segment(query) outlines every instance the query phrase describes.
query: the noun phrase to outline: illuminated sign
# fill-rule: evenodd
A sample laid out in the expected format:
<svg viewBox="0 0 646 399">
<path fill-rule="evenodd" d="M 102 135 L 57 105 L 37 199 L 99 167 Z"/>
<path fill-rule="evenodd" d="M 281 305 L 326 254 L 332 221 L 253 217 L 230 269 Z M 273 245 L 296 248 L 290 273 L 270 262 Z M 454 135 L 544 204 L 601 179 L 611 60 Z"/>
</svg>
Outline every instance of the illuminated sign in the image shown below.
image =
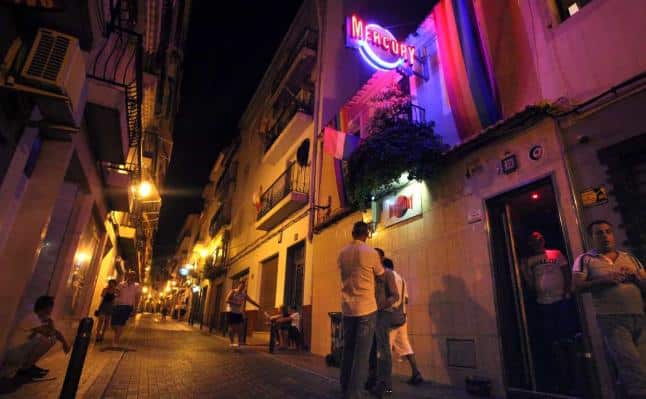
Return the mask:
<svg viewBox="0 0 646 399">
<path fill-rule="evenodd" d="M 394 36 L 391 32 L 377 24 L 367 23 L 355 14 L 347 18 L 346 35 L 346 44 L 350 47 L 356 47 L 366 62 L 374 68 L 380 70 L 393 70 L 399 68 L 410 69 L 414 62 L 415 58 L 415 47 L 399 41 Z"/>
<path fill-rule="evenodd" d="M 381 221 L 385 227 L 422 215 L 422 197 L 421 199 L 423 185 L 419 182 L 413 181 L 393 194 L 385 197 L 382 203 Z"/>
</svg>

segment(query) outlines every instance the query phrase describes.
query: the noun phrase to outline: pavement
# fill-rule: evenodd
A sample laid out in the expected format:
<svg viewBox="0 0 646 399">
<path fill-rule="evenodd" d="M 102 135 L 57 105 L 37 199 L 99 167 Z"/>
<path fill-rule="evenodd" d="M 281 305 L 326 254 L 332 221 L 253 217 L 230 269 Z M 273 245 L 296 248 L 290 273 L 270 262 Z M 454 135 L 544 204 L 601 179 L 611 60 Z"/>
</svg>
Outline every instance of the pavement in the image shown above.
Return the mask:
<svg viewBox="0 0 646 399">
<path fill-rule="evenodd" d="M 323 399 L 341 397 L 338 381 L 338 369 L 326 367 L 322 357 L 303 352 L 285 351 L 269 354 L 266 345 L 262 345 L 262 336 L 258 337 L 248 346 L 234 350 L 228 348 L 228 341 L 220 335 L 212 334 L 173 320 L 162 321 L 155 315 L 146 314 L 138 316 L 127 330 L 121 346 L 128 350 L 105 350 L 109 344 L 92 344 L 89 350 L 77 394 L 77 398 L 123 398 L 130 399 L 161 398 L 220 398 L 283 399 L 302 398 Z M 59 398 L 68 358 L 58 349 L 39 362 L 39 366 L 50 369 L 49 376 L 54 378 L 23 385 L 18 391 L 0 396 L 2 399 L 25 398 L 42 399 Z M 395 375 L 392 398 L 408 398 L 453 399 L 470 398 L 462 391 L 428 382 L 415 387 L 405 384 L 406 377 Z"/>
</svg>

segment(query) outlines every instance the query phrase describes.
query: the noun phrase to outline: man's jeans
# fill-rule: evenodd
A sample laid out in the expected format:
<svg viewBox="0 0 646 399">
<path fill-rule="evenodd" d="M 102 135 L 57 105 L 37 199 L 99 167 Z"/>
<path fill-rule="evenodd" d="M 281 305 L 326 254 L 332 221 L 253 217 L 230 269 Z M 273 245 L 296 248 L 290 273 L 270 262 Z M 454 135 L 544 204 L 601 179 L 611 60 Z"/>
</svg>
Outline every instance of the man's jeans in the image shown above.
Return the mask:
<svg viewBox="0 0 646 399">
<path fill-rule="evenodd" d="M 341 365 L 340 381 L 344 399 L 348 399 L 361 398 L 363 387 L 367 377 L 368 371 L 368 360 L 374 334 L 376 321 L 376 312 L 367 315 L 356 317 L 343 317 L 343 353 Z"/>
<path fill-rule="evenodd" d="M 603 335 L 609 352 L 615 364 L 620 379 L 624 386 L 630 398 L 646 398 L 646 316 L 642 315 L 598 315 L 597 318 L 600 329 Z"/>
<path fill-rule="evenodd" d="M 392 358 L 389 338 L 389 334 L 391 327 L 392 312 L 386 311 L 378 311 L 374 340 L 370 355 L 370 361 L 368 385 L 373 386 L 377 392 L 381 392 L 392 389 Z"/>
</svg>

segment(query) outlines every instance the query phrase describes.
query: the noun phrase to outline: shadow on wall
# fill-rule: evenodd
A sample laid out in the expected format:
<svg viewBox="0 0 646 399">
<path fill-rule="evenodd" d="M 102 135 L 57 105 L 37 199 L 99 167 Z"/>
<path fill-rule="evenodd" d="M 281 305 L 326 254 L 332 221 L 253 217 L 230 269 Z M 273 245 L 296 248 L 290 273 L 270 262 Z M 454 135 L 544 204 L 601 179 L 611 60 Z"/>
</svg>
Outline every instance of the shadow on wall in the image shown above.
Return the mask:
<svg viewBox="0 0 646 399">
<path fill-rule="evenodd" d="M 430 293 L 428 310 L 432 326 L 431 333 L 435 338 L 433 341 L 435 346 L 431 348 L 433 362 L 432 367 L 439 382 L 461 387 L 465 387 L 465 378 L 470 375 L 492 379 L 494 371 L 499 367 L 496 360 L 498 347 L 495 336 L 495 321 L 494 316 L 478 303 L 470 294 L 466 283 L 462 278 L 451 275 L 442 275 L 441 280 L 443 289 Z M 490 335 L 490 337 L 480 339 L 482 335 Z M 476 355 L 476 334 L 478 338 Z M 492 343 L 486 340 L 491 339 Z"/>
</svg>

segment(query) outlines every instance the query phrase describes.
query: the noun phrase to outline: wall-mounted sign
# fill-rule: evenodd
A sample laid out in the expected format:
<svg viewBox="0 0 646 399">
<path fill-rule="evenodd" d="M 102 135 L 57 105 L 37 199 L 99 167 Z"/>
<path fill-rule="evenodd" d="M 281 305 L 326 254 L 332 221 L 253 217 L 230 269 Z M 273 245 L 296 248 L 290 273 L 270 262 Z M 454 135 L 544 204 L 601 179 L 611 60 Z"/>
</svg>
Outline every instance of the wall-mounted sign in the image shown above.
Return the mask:
<svg viewBox="0 0 646 399">
<path fill-rule="evenodd" d="M 529 154 L 530 159 L 534 160 L 538 160 L 543 157 L 544 152 L 544 148 L 540 145 L 535 145 L 530 149 Z"/>
<path fill-rule="evenodd" d="M 397 40 L 391 32 L 377 24 L 367 23 L 355 14 L 347 18 L 346 29 L 346 43 L 348 47 L 357 48 L 360 53 L 366 62 L 374 68 L 380 70 L 392 70 L 400 68 L 409 69 L 413 65 L 415 58 L 415 48 Z"/>
<path fill-rule="evenodd" d="M 482 211 L 483 210 L 474 208 L 469 210 L 467 218 L 468 223 L 470 224 L 482 221 Z"/>
<path fill-rule="evenodd" d="M 422 214 L 422 202 L 421 198 L 422 184 L 417 182 L 412 182 L 401 189 L 395 194 L 385 197 L 382 202 L 382 219 L 383 225 L 387 227 Z"/>
<path fill-rule="evenodd" d="M 585 189 L 581 193 L 582 206 L 586 207 L 590 207 L 599 205 L 604 204 L 608 202 L 608 198 L 607 189 L 603 186 Z"/>
<path fill-rule="evenodd" d="M 34 8 L 46 9 L 51 10 L 60 10 L 64 8 L 64 0 L 0 0 L 0 4 L 9 5 L 14 5 L 27 7 Z"/>
<path fill-rule="evenodd" d="M 503 173 L 505 174 L 509 174 L 517 170 L 518 166 L 517 157 L 513 154 L 512 154 L 505 156 L 501 161 L 501 168 Z"/>
</svg>

